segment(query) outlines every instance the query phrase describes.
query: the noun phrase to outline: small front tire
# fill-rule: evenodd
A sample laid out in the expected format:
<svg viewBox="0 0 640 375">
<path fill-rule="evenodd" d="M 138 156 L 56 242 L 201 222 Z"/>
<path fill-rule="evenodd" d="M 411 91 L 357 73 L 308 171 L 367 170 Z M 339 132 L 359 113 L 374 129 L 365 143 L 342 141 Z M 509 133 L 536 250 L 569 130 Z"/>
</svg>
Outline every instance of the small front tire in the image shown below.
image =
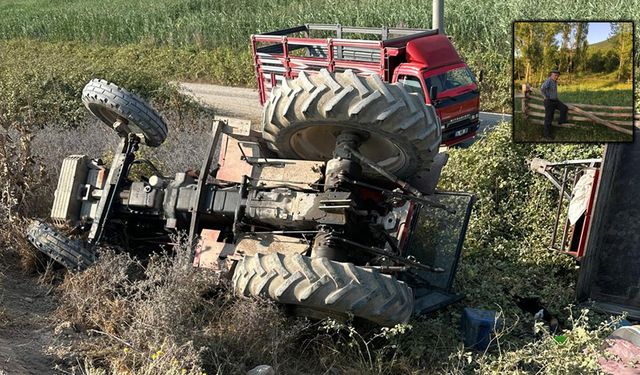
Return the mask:
<svg viewBox="0 0 640 375">
<path fill-rule="evenodd" d="M 111 128 L 117 120 L 124 122 L 117 131 L 123 138 L 132 133 L 143 136 L 142 142 L 151 147 L 157 147 L 165 141 L 168 132 L 166 123 L 160 115 L 143 99 L 125 89 L 105 80 L 99 79 L 92 79 L 84 88 L 82 94 L 82 100 L 87 109 L 96 117 Z"/>
</svg>

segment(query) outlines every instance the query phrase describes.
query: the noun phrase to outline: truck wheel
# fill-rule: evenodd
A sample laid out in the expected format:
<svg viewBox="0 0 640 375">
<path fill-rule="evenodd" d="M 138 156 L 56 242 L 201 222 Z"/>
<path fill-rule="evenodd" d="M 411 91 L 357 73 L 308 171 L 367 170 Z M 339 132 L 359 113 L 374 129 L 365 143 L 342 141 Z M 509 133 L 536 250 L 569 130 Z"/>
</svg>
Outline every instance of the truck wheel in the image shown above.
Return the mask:
<svg viewBox="0 0 640 375">
<path fill-rule="evenodd" d="M 72 240 L 61 234 L 48 224 L 43 222 L 35 221 L 27 228 L 27 239 L 39 250 L 70 270 L 84 270 L 95 262 L 95 253 L 87 249 L 78 241 Z"/>
<path fill-rule="evenodd" d="M 347 263 L 336 262 L 323 257 L 313 258 L 298 254 L 286 255 L 278 253 L 266 254 L 258 254 L 251 256 L 246 256 L 237 265 L 233 275 L 233 283 L 236 293 L 246 296 L 265 296 L 280 303 L 294 305 L 301 311 L 308 309 L 316 313 L 312 317 L 337 315 L 349 313 L 385 326 L 391 326 L 408 321 L 413 311 L 413 294 L 411 289 L 403 282 L 393 277 Z"/>
<path fill-rule="evenodd" d="M 143 136 L 143 143 L 151 147 L 156 147 L 163 143 L 167 136 L 167 125 L 161 116 L 148 104 L 138 96 L 114 84 L 102 79 L 92 79 L 84 88 L 82 94 L 82 101 L 89 111 L 97 118 L 110 127 L 119 119 L 125 122 L 122 127 L 115 130 L 124 138 L 131 132 Z"/>
<path fill-rule="evenodd" d="M 337 135 L 343 130 L 354 130 L 368 137 L 360 147 L 360 152 L 399 177 L 407 177 L 417 170 L 428 169 L 438 151 L 441 140 L 441 127 L 433 107 L 425 105 L 421 97 L 409 94 L 401 84 L 387 84 L 377 75 L 359 77 L 351 70 L 333 74 L 323 69 L 317 74 L 301 72 L 296 79 L 283 81 L 282 85 L 274 88 L 264 108 L 262 134 L 268 146 L 282 157 L 312 160 L 331 160 Z M 366 175 L 372 175 L 373 171 L 364 170 Z"/>
</svg>

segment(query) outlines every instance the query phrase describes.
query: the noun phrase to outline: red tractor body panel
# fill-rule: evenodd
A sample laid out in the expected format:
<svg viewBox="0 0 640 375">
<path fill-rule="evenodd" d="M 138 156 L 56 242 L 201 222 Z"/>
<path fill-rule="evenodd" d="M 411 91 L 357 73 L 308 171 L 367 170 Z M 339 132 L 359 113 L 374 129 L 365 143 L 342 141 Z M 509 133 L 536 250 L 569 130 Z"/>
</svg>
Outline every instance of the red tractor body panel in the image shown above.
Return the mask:
<svg viewBox="0 0 640 375">
<path fill-rule="evenodd" d="M 251 37 L 257 81 L 261 105 L 266 102 L 272 88 L 277 86 L 285 78 L 296 78 L 301 71 L 310 72 L 326 69 L 331 72 L 350 69 L 359 75 L 377 74 L 386 82 L 413 80 L 415 85 L 419 85 L 422 90 L 413 93 L 422 95 L 426 104 L 433 104 L 443 126 L 442 144 L 453 145 L 474 137 L 479 124 L 479 92 L 475 78 L 447 36 L 439 34 L 438 30 L 346 27 L 338 25 L 305 25 Z M 346 39 L 343 34 L 381 34 L 381 40 Z M 311 32 L 334 32 L 336 37 L 321 38 L 309 36 Z M 437 96 L 430 98 L 431 86 L 436 86 Z M 394 38 L 388 38 L 389 35 L 401 35 Z"/>
</svg>

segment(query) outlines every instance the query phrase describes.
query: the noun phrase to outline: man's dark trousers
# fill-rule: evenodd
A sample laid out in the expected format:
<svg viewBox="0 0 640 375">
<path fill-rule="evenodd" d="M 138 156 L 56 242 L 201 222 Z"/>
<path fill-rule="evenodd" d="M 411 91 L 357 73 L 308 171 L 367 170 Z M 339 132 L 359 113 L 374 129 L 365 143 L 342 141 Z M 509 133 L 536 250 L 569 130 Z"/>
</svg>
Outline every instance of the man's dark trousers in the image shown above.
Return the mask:
<svg viewBox="0 0 640 375">
<path fill-rule="evenodd" d="M 548 138 L 550 137 L 551 125 L 556 108 L 560 111 L 559 123 L 567 123 L 567 116 L 568 108 L 565 104 L 558 100 L 550 99 L 544 99 L 545 114 L 544 125 L 544 137 Z"/>
</svg>

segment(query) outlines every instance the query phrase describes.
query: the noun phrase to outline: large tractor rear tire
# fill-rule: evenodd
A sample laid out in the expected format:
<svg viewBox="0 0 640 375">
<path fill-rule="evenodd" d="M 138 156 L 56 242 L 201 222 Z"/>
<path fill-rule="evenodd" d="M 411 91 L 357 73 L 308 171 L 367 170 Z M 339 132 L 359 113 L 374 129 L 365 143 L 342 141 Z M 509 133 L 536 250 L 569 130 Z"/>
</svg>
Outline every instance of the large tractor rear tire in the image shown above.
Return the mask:
<svg viewBox="0 0 640 375">
<path fill-rule="evenodd" d="M 342 73 L 330 73 L 325 69 L 316 74 L 301 72 L 296 79 L 283 81 L 282 85 L 273 89 L 264 109 L 262 134 L 269 147 L 283 158 L 314 160 L 331 160 L 337 136 L 343 130 L 355 131 L 367 137 L 360 147 L 360 152 L 399 177 L 408 177 L 418 170 L 428 169 L 437 153 L 441 140 L 440 123 L 433 108 L 424 104 L 420 96 L 409 94 L 401 84 L 384 83 L 378 75 L 362 77 L 349 70 Z M 365 169 L 366 175 L 373 175 L 372 171 Z"/>
<path fill-rule="evenodd" d="M 92 79 L 84 88 L 82 94 L 82 100 L 87 109 L 97 118 L 110 127 L 119 119 L 123 122 L 120 128 L 116 129 L 123 138 L 131 132 L 143 136 L 143 143 L 151 147 L 156 147 L 162 144 L 167 137 L 168 129 L 164 120 L 146 101 L 125 89 L 105 80 L 99 79 Z"/>
<path fill-rule="evenodd" d="M 278 253 L 266 254 L 258 254 L 251 256 L 246 256 L 236 266 L 233 277 L 233 283 L 236 293 L 246 296 L 264 296 L 281 303 L 299 307 L 298 311 L 311 311 L 313 317 L 349 314 L 386 326 L 407 322 L 412 314 L 414 301 L 412 290 L 403 282 L 393 277 L 347 263 L 336 262 L 323 257 L 311 258 L 299 254 L 287 255 Z"/>
</svg>

